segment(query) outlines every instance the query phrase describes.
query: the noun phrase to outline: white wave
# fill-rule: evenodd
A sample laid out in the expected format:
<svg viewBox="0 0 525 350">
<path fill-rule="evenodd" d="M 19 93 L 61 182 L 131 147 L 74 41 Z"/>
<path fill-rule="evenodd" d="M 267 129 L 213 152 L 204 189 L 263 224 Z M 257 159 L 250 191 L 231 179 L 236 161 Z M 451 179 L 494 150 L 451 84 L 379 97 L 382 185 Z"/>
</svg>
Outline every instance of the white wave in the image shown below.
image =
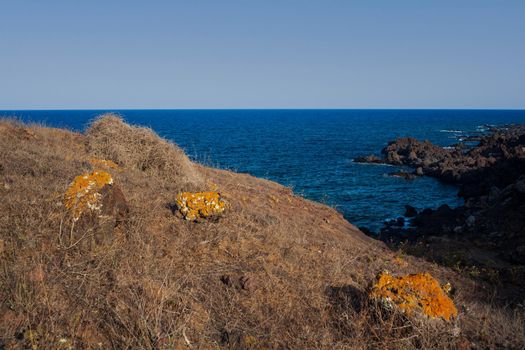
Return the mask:
<svg viewBox="0 0 525 350">
<path fill-rule="evenodd" d="M 443 129 L 438 131 L 441 131 L 439 132 L 450 133 L 463 133 L 463 131 L 459 130 L 451 130 Z"/>
<path fill-rule="evenodd" d="M 386 163 L 375 163 L 361 162 L 357 162 L 353 160 L 352 159 L 352 163 L 363 165 L 374 166 L 380 166 L 391 167 L 395 167 L 398 165 L 394 165 Z"/>
<path fill-rule="evenodd" d="M 485 132 L 489 130 L 490 128 L 495 127 L 495 125 L 487 124 L 485 125 L 480 125 L 476 127 L 476 131 L 481 132 Z"/>
</svg>

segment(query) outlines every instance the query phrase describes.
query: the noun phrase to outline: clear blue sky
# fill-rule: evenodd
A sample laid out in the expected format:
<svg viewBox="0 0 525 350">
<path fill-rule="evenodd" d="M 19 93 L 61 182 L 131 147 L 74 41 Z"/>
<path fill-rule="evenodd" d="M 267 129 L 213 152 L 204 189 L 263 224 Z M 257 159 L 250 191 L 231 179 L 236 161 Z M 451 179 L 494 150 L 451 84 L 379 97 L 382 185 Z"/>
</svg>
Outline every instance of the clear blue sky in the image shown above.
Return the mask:
<svg viewBox="0 0 525 350">
<path fill-rule="evenodd" d="M 106 0 L 102 1 L 0 0 L 0 109 L 77 108 L 474 108 L 525 108 L 525 1 L 464 0 L 392 0 L 334 1 L 328 0 L 160 1 Z"/>
</svg>

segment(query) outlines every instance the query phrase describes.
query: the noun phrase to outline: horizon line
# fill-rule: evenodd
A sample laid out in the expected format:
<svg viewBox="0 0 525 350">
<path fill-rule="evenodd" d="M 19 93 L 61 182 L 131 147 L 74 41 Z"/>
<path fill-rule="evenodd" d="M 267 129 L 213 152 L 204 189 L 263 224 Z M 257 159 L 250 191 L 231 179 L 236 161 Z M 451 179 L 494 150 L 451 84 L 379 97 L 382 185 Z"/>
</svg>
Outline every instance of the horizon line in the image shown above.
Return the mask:
<svg viewBox="0 0 525 350">
<path fill-rule="evenodd" d="M 347 107 L 349 108 L 338 108 L 334 107 L 322 108 L 311 108 L 289 107 L 282 108 L 276 107 L 265 108 L 261 107 L 241 108 L 212 108 L 208 107 L 198 108 L 130 108 L 124 107 L 126 108 L 16 108 L 6 109 L 0 108 L 0 112 L 36 111 L 118 111 L 161 111 L 178 110 L 182 111 L 213 110 L 222 110 L 226 111 L 243 110 L 310 110 L 361 110 L 440 110 L 444 111 L 463 110 L 474 110 L 497 111 L 525 111 L 525 107 L 519 108 L 494 108 L 474 107 L 452 108 L 448 107 L 444 108 L 418 108 L 414 107 L 406 108 L 401 108 L 397 107 L 391 108 L 376 108 L 372 107 L 358 108 Z"/>
</svg>

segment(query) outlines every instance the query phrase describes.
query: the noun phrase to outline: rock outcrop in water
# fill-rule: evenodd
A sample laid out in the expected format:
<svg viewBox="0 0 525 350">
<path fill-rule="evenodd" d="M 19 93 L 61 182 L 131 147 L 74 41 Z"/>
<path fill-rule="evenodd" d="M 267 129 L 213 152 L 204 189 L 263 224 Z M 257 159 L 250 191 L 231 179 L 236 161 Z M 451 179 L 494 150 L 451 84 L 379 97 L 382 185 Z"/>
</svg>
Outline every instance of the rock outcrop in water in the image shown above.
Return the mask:
<svg viewBox="0 0 525 350">
<path fill-rule="evenodd" d="M 514 126 L 509 128 L 496 130 L 491 134 L 480 138 L 478 145 L 465 151 L 461 145 L 448 149 L 437 146 L 427 141 L 421 141 L 411 138 L 402 138 L 392 142 L 382 150 L 385 162 L 389 164 L 411 166 L 422 174 L 435 177 L 445 182 L 458 184 L 462 185 L 462 194 L 469 197 L 488 193 L 493 186 L 502 188 L 514 182 L 518 177 L 524 173 L 525 145 L 525 126 Z"/>
</svg>

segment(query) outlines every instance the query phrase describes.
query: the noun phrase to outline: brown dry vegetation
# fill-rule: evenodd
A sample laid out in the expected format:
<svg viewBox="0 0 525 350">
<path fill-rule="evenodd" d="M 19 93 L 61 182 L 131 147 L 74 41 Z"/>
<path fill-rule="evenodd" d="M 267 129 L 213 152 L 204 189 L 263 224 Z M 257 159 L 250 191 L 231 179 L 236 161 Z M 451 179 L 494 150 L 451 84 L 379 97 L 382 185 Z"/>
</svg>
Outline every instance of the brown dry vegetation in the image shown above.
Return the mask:
<svg viewBox="0 0 525 350">
<path fill-rule="evenodd" d="M 37 126 L 28 126 L 4 120 L 0 124 L 0 347 L 58 349 L 62 348 L 205 349 L 227 348 L 262 349 L 488 348 L 522 348 L 525 342 L 524 309 L 506 307 L 494 302 L 491 286 L 456 274 L 451 270 L 411 257 L 400 257 L 379 242 L 365 236 L 333 209 L 294 195 L 289 189 L 269 181 L 193 164 L 179 148 L 159 138 L 148 129 L 129 126 L 114 116 L 106 116 L 94 122 L 85 134 Z M 118 164 L 120 170 L 108 169 L 125 196 L 129 211 L 106 239 L 90 244 L 70 244 L 79 241 L 92 242 L 90 222 L 73 225 L 62 202 L 63 193 L 76 176 L 92 170 L 90 161 L 93 157 L 110 160 Z M 452 323 L 409 317 L 394 311 L 388 311 L 365 297 L 376 275 L 385 269 L 393 274 L 429 272 L 442 283 L 450 282 L 455 289 L 453 297 L 460 314 Z M 228 206 L 220 218 L 195 222 L 186 221 L 176 214 L 173 205 L 179 192 L 214 190 L 216 185 Z"/>
</svg>

